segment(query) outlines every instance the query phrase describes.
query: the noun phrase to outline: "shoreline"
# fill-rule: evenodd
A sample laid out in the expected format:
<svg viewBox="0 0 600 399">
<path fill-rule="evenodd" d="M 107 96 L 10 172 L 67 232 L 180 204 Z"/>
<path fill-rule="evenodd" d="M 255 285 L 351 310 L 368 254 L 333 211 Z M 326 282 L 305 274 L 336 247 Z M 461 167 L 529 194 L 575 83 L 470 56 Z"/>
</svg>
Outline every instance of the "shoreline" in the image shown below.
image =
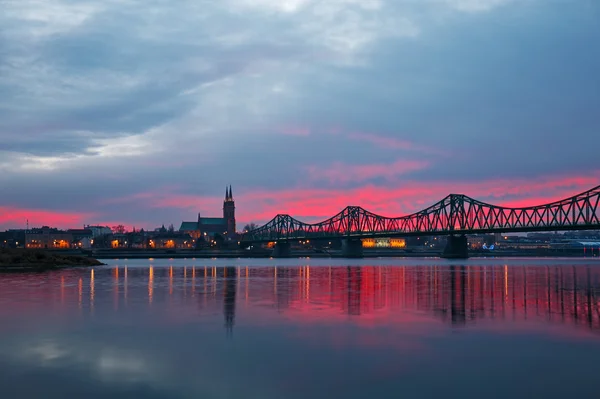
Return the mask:
<svg viewBox="0 0 600 399">
<path fill-rule="evenodd" d="M 4 265 L 0 265 L 0 273 L 34 272 L 41 272 L 59 270 L 68 269 L 83 268 L 87 268 L 101 266 L 106 266 L 105 263 L 100 262 L 94 265 L 90 264 L 74 265 L 66 265 L 44 264 L 22 264 Z"/>
<path fill-rule="evenodd" d="M 93 257 L 100 260 L 123 259 L 241 259 L 267 259 L 272 258 L 271 253 L 251 253 L 239 251 L 222 251 L 218 252 L 192 251 L 168 253 L 168 252 L 130 251 L 107 252 L 101 253 L 94 253 Z M 580 254 L 557 252 L 550 253 L 548 252 L 542 253 L 531 251 L 480 252 L 478 251 L 469 253 L 469 258 L 517 258 L 526 257 L 549 258 L 599 259 L 599 257 L 583 256 Z M 362 259 L 377 258 L 441 258 L 441 253 L 437 252 L 413 252 L 391 251 L 365 251 Z M 347 258 L 338 253 L 323 253 L 308 251 L 299 251 L 294 253 L 286 259 L 312 258 L 327 259 L 327 258 L 338 259 L 342 259 Z"/>
<path fill-rule="evenodd" d="M 70 268 L 101 266 L 105 264 L 96 259 L 81 253 L 74 254 L 72 253 L 64 253 L 45 250 L 29 249 L 0 249 L 0 273 L 21 272 L 40 272 Z"/>
<path fill-rule="evenodd" d="M 167 250 L 163 251 L 133 250 L 95 250 L 91 251 L 71 250 L 46 250 L 16 249 L 10 250 L 2 249 L 0 253 L 0 274 L 25 272 L 36 273 L 74 268 L 85 268 L 107 265 L 101 260 L 132 259 L 265 259 L 272 258 L 271 253 L 267 251 L 253 252 L 242 250 L 233 250 L 199 251 L 189 250 L 179 251 Z M 598 256 L 585 256 L 581 253 L 552 251 L 472 251 L 469 255 L 470 259 L 483 258 L 491 259 L 498 258 L 556 258 L 579 259 L 600 259 Z M 443 259 L 439 251 L 373 250 L 366 249 L 361 259 L 394 258 L 430 258 Z M 311 251 L 297 251 L 284 259 L 301 259 L 305 258 L 328 259 L 347 259 L 338 251 L 323 252 Z"/>
</svg>

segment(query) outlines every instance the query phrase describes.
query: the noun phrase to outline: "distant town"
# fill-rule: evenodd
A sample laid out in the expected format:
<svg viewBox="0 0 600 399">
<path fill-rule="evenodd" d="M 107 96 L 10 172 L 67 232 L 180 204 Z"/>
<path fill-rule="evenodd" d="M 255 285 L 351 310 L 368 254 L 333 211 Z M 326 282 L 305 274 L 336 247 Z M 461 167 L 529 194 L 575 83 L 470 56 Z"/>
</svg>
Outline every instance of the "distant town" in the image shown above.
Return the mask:
<svg viewBox="0 0 600 399">
<path fill-rule="evenodd" d="M 202 217 L 199 212 L 195 221 L 182 221 L 178 229 L 171 223 L 167 228 L 163 225 L 152 230 L 136 229 L 129 231 L 122 225 L 113 226 L 91 225 L 85 225 L 80 228 L 74 228 L 63 230 L 50 226 L 21 229 L 11 229 L 0 233 L 0 246 L 11 248 L 56 249 L 197 249 L 209 247 L 218 248 L 238 246 L 238 241 L 242 233 L 236 231 L 235 204 L 231 187 L 227 187 L 226 191 L 222 217 Z"/>
<path fill-rule="evenodd" d="M 135 229 L 129 231 L 122 225 L 113 226 L 91 225 L 63 230 L 50 226 L 45 226 L 22 229 L 10 229 L 0 233 L 0 248 L 18 248 L 72 250 L 205 250 L 238 250 L 244 233 L 257 227 L 253 222 L 245 226 L 240 232 L 237 228 L 235 213 L 235 203 L 231 186 L 226 189 L 223 205 L 223 213 L 221 217 L 203 217 L 199 212 L 195 221 L 181 221 L 177 229 L 172 223 L 166 227 L 162 225 L 151 230 Z M 600 231 L 574 231 L 562 233 L 551 233 L 537 232 L 524 235 L 508 235 L 496 234 L 467 236 L 469 251 L 487 253 L 508 251 L 537 254 L 544 253 L 590 256 L 600 256 Z M 362 239 L 362 245 L 365 250 L 379 251 L 392 250 L 409 253 L 432 253 L 442 250 L 446 243 L 445 236 L 422 237 Z M 337 250 L 341 245 L 340 240 L 320 241 L 301 240 L 292 244 L 294 248 L 307 251 Z M 271 249 L 274 243 L 265 243 L 261 249 Z"/>
</svg>

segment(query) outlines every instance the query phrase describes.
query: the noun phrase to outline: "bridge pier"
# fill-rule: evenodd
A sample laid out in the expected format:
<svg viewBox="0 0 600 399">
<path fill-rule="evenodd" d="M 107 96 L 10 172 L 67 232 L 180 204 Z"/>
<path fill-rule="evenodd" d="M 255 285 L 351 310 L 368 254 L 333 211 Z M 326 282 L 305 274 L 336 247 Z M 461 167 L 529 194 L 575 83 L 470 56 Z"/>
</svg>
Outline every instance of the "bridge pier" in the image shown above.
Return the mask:
<svg viewBox="0 0 600 399">
<path fill-rule="evenodd" d="M 448 237 L 446 246 L 441 256 L 442 258 L 455 259 L 466 259 L 469 257 L 468 250 L 468 244 L 467 239 L 465 235 L 456 236 L 452 235 Z"/>
<path fill-rule="evenodd" d="M 273 259 L 274 258 L 287 258 L 291 257 L 291 244 L 288 242 L 277 242 L 274 247 L 272 254 Z"/>
<path fill-rule="evenodd" d="M 357 238 L 342 239 L 342 256 L 346 258 L 363 258 L 363 251 L 362 240 Z"/>
</svg>

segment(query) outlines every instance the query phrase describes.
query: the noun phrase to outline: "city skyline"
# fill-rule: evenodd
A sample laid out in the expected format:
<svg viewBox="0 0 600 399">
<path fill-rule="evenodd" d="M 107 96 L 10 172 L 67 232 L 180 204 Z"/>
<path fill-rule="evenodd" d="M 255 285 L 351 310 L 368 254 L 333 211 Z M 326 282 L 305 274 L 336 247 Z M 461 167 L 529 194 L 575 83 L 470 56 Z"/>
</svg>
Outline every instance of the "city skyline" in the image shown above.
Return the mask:
<svg viewBox="0 0 600 399">
<path fill-rule="evenodd" d="M 46 225 L 63 228 L 94 224 L 149 228 L 221 212 L 224 185 L 235 187 L 237 229 L 251 222 L 262 224 L 282 212 L 308 222 L 324 220 L 351 204 L 385 216 L 401 216 L 424 208 L 454 192 L 495 204 L 514 206 L 541 204 L 579 193 L 600 184 L 600 168 L 597 163 L 600 92 L 600 53 L 595 45 L 600 37 L 600 8 L 596 2 L 584 0 L 572 6 L 538 0 L 451 0 L 431 2 L 333 0 L 325 3 L 309 0 L 228 0 L 203 4 L 184 0 L 165 5 L 160 1 L 124 2 L 52 0 L 43 3 L 25 0 L 8 3 L 0 18 L 0 92 L 5 101 L 0 104 L 0 230 Z"/>
</svg>

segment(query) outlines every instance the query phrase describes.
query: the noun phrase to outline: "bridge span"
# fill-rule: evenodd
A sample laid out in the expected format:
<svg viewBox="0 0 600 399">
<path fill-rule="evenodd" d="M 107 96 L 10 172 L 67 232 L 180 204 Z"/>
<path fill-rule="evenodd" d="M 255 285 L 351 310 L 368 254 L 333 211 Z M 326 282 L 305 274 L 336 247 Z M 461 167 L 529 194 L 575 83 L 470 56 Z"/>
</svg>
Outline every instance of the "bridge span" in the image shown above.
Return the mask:
<svg viewBox="0 0 600 399">
<path fill-rule="evenodd" d="M 541 205 L 516 208 L 499 206 L 483 202 L 461 194 L 451 194 L 434 204 L 416 213 L 399 217 L 386 217 L 372 213 L 358 206 L 349 206 L 331 218 L 318 223 L 306 223 L 298 220 L 287 214 L 280 214 L 264 225 L 254 230 L 245 233 L 242 239 L 242 246 L 254 243 L 275 242 L 273 256 L 285 257 L 290 255 L 290 242 L 297 240 L 320 240 L 343 239 L 343 254 L 349 257 L 362 257 L 362 238 L 425 236 L 448 236 L 447 245 L 441 256 L 451 258 L 468 258 L 468 248 L 466 235 L 471 234 L 582 230 L 593 230 L 600 229 L 600 185 L 589 190 L 565 199 Z"/>
</svg>

